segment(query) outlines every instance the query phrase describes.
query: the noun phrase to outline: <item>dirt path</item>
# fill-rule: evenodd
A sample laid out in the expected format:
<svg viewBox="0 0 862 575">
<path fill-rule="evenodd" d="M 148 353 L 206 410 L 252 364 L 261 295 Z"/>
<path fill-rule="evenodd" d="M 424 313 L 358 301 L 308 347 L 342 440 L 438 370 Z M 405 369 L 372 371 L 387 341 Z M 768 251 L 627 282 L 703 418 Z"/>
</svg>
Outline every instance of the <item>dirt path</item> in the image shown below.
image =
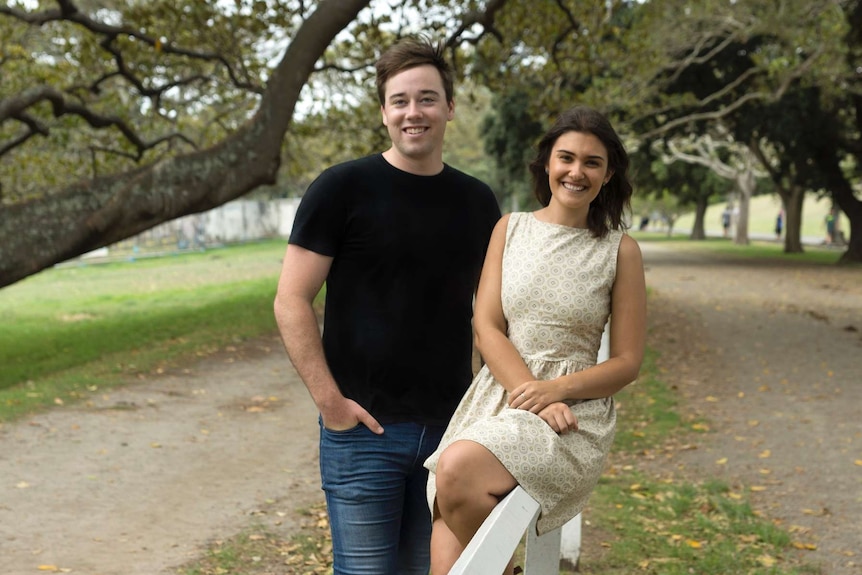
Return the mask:
<svg viewBox="0 0 862 575">
<path fill-rule="evenodd" d="M 94 398 L 92 404 L 61 408 L 0 429 L 0 575 L 40 574 L 39 566 L 50 566 L 81 575 L 160 575 L 198 555 L 208 540 L 232 535 L 253 521 L 264 521 L 275 530 L 296 528 L 298 510 L 322 501 L 317 466 L 317 413 L 306 390 L 290 367 L 278 341 L 271 339 L 252 349 L 236 350 L 208 360 L 188 373 L 160 377 Z M 265 506 L 269 514 L 254 513 Z"/>
<path fill-rule="evenodd" d="M 164 575 L 199 554 L 209 540 L 231 535 L 255 520 L 287 533 L 297 525 L 296 511 L 323 500 L 318 484 L 316 410 L 275 338 L 207 360 L 187 373 L 171 374 L 95 397 L 90 405 L 69 406 L 0 428 L 0 575 L 35 575 L 44 564 L 85 575 Z M 649 465 L 654 472 L 697 479 L 716 475 L 731 483 L 766 488 L 752 493 L 757 508 L 792 532 L 794 540 L 818 546 L 816 550 L 798 552 L 823 565 L 825 575 L 862 574 L 862 465 L 862 364 L 862 279 L 858 271 L 711 262 L 711 266 L 656 244 L 644 244 L 648 283 L 654 292 L 650 310 L 650 345 L 662 352 L 660 363 L 684 399 L 680 409 L 709 418 L 712 432 L 701 436 L 696 449 L 657 451 Z"/>
<path fill-rule="evenodd" d="M 684 413 L 708 418 L 711 428 L 692 449 L 659 453 L 650 467 L 660 473 L 698 479 L 717 476 L 731 484 L 759 490 L 751 492 L 755 508 L 790 532 L 794 543 L 816 546 L 816 550 L 801 550 L 796 554 L 822 566 L 824 575 L 862 574 L 862 297 L 862 271 L 711 261 L 707 264 L 690 255 L 647 243 L 643 246 L 648 284 L 654 292 L 650 309 L 650 346 L 661 351 L 660 365 L 665 371 L 664 377 L 682 393 Z"/>
</svg>

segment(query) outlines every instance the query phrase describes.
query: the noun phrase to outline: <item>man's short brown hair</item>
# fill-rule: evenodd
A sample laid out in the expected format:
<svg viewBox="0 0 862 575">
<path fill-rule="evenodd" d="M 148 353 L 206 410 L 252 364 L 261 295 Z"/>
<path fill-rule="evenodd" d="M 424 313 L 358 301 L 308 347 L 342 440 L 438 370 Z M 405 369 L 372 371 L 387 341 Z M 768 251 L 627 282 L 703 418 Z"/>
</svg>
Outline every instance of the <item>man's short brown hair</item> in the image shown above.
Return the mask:
<svg viewBox="0 0 862 575">
<path fill-rule="evenodd" d="M 454 83 L 451 68 L 444 57 L 445 45 L 441 42 L 432 42 L 429 38 L 409 36 L 402 39 L 385 51 L 375 64 L 376 70 L 376 84 L 379 101 L 381 105 L 385 105 L 385 91 L 388 80 L 395 75 L 408 69 L 424 65 L 432 65 L 439 71 L 443 84 L 447 103 L 452 103 L 454 95 Z"/>
</svg>

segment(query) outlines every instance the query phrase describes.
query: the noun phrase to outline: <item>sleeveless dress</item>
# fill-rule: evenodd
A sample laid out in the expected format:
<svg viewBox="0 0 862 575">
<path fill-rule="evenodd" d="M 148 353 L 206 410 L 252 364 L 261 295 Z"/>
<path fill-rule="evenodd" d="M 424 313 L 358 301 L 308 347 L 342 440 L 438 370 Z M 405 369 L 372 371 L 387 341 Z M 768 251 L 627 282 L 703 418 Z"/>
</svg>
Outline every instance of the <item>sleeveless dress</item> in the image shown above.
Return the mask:
<svg viewBox="0 0 862 575">
<path fill-rule="evenodd" d="M 594 238 L 589 230 L 542 222 L 531 213 L 512 213 L 508 224 L 502 264 L 502 307 L 508 326 L 508 336 L 537 380 L 547 380 L 595 366 L 604 328 L 610 313 L 610 296 L 616 273 L 617 255 L 623 232 L 611 230 L 604 238 Z M 435 472 L 440 453 L 455 440 L 470 440 L 485 446 L 504 464 L 525 491 L 541 504 L 537 530 L 539 535 L 557 528 L 582 511 L 602 472 L 614 437 L 616 416 L 613 398 L 570 401 L 570 406 L 578 421 L 579 429 L 560 436 L 540 417 L 527 411 L 508 407 L 508 391 L 493 378 L 486 364 L 475 377 L 453 416 L 437 450 L 424 463 L 430 472 L 427 493 L 432 514 L 436 495 Z"/>
</svg>

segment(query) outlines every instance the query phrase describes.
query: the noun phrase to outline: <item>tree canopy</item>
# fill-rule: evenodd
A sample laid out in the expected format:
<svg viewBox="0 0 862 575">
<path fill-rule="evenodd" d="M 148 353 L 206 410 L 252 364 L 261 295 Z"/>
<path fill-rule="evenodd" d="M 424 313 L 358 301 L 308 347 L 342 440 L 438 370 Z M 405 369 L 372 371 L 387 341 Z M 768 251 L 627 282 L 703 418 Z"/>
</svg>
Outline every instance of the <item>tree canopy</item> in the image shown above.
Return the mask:
<svg viewBox="0 0 862 575">
<path fill-rule="evenodd" d="M 862 204 L 856 194 L 862 157 L 862 0 L 750 0 L 745 2 L 669 0 L 229 0 L 13 0 L 0 7 L 0 288 L 62 261 L 131 236 L 163 222 L 220 205 L 287 176 L 299 189 L 331 159 L 381 148 L 386 142 L 372 92 L 373 60 L 400 34 L 422 32 L 445 40 L 457 73 L 475 86 L 485 86 L 503 106 L 486 126 L 488 149 L 498 151 L 501 173 L 517 174 L 523 154 L 499 141 L 510 136 L 525 149 L 532 134 L 573 103 L 591 104 L 609 113 L 633 150 L 660 140 L 669 142 L 722 134 L 747 147 L 789 202 L 805 189 L 830 194 L 852 222 L 846 260 L 862 261 Z M 789 119 L 803 113 L 810 124 Z"/>
</svg>

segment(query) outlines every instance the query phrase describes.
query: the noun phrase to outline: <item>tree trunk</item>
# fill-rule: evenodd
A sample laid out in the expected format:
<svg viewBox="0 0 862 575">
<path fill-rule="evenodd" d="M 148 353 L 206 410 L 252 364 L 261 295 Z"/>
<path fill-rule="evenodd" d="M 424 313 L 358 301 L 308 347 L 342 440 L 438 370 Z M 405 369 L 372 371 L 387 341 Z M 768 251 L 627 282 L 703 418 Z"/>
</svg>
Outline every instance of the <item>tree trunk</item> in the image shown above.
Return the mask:
<svg viewBox="0 0 862 575">
<path fill-rule="evenodd" d="M 749 245 L 749 239 L 748 232 L 749 222 L 750 200 L 755 189 L 756 181 L 755 176 L 752 170 L 740 171 L 736 180 L 740 192 L 739 197 L 739 212 L 735 222 L 736 227 L 734 243 L 740 245 Z"/>
<path fill-rule="evenodd" d="M 826 188 L 831 192 L 834 202 L 838 205 L 848 218 L 850 227 L 847 250 L 839 259 L 839 263 L 862 263 L 862 201 L 856 198 L 852 186 L 844 175 L 839 163 L 837 150 L 833 142 L 829 142 L 818 148 L 818 152 L 814 159 L 821 171 L 825 174 L 827 182 Z"/>
<path fill-rule="evenodd" d="M 862 263 L 862 201 L 856 199 L 848 185 L 848 189 L 839 193 L 843 200 L 839 200 L 837 195 L 832 191 L 836 201 L 847 216 L 850 227 L 847 249 L 842 255 L 838 262 L 843 264 L 856 263 Z"/>
<path fill-rule="evenodd" d="M 801 232 L 802 216 L 805 192 L 800 186 L 793 185 L 790 189 L 780 192 L 782 202 L 785 212 L 785 230 L 784 253 L 803 253 L 804 250 L 801 239 Z"/>
<path fill-rule="evenodd" d="M 705 216 L 708 206 L 708 197 L 698 197 L 695 206 L 695 217 L 694 222 L 690 236 L 690 240 L 706 240 L 705 227 Z"/>
<path fill-rule="evenodd" d="M 60 192 L 27 202 L 0 208 L 0 287 L 6 286 L 55 264 L 132 236 L 166 221 L 219 206 L 264 184 L 274 183 L 280 163 L 282 141 L 288 129 L 297 100 L 317 61 L 337 34 L 354 19 L 370 0 L 324 0 L 299 29 L 272 75 L 255 116 L 244 126 L 223 141 L 205 150 L 166 159 L 132 171 L 99 178 L 74 185 Z"/>
</svg>

